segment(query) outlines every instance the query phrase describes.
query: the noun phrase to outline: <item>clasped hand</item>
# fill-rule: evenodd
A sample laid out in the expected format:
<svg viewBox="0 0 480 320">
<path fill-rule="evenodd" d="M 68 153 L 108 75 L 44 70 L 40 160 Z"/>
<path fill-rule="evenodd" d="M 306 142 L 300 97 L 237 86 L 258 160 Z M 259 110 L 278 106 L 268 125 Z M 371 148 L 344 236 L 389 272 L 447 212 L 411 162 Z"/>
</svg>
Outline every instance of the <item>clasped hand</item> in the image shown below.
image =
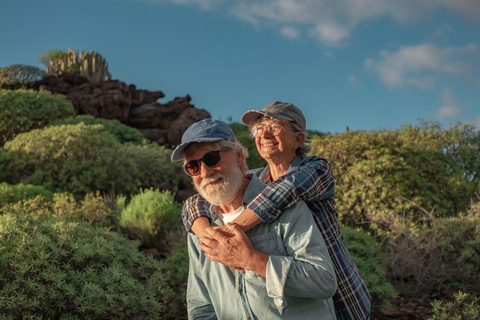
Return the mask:
<svg viewBox="0 0 480 320">
<path fill-rule="evenodd" d="M 213 261 L 217 261 L 242 273 L 246 270 L 250 270 L 248 264 L 252 255 L 254 254 L 255 250 L 247 236 L 237 224 L 230 224 L 218 227 L 208 227 L 206 230 L 206 235 L 200 238 L 200 247 L 205 253 L 207 258 Z"/>
</svg>

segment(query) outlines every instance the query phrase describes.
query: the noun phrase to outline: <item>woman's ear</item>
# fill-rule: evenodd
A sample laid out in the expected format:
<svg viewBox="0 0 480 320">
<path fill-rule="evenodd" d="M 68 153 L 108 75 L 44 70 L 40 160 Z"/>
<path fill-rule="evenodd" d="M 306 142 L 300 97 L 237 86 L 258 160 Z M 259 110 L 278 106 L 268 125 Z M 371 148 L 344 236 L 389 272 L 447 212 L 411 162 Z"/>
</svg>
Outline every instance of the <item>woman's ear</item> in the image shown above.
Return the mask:
<svg viewBox="0 0 480 320">
<path fill-rule="evenodd" d="M 295 144 L 295 149 L 296 149 L 301 146 L 304 142 L 306 138 L 306 136 L 305 132 L 299 132 L 297 135 L 297 140 Z"/>
</svg>

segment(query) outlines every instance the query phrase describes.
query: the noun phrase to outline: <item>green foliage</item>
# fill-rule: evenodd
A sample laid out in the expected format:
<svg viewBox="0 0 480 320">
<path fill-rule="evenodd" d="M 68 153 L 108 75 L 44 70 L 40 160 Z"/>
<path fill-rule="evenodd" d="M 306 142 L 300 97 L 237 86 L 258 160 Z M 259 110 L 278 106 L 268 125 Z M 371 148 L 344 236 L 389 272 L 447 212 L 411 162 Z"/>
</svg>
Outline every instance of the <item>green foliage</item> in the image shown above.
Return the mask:
<svg viewBox="0 0 480 320">
<path fill-rule="evenodd" d="M 141 144 L 144 138 L 143 134 L 137 129 L 123 124 L 117 120 L 104 119 L 100 118 L 96 118 L 90 115 L 79 115 L 77 116 L 55 121 L 49 126 L 74 125 L 80 123 L 84 123 L 87 125 L 95 125 L 100 124 L 121 143 L 131 142 L 136 145 Z"/>
<path fill-rule="evenodd" d="M 370 221 L 370 215 L 400 212 L 405 213 L 416 222 L 423 218 L 423 208 L 434 209 L 438 216 L 454 216 L 467 208 L 475 193 L 479 191 L 480 173 L 480 133 L 471 126 L 458 124 L 444 131 L 438 124 L 421 123 L 421 127 L 406 126 L 397 131 L 387 131 L 357 132 L 351 131 L 325 138 L 314 138 L 312 142 L 312 153 L 326 158 L 332 167 L 336 180 L 336 190 L 337 208 L 343 223 L 349 225 L 363 224 Z"/>
<path fill-rule="evenodd" d="M 86 194 L 82 202 L 76 201 L 72 194 L 58 193 L 54 195 L 52 207 L 54 216 L 63 217 L 68 220 L 87 222 L 94 224 L 102 223 L 102 225 L 106 225 L 107 220 L 112 214 L 111 210 L 106 206 L 103 199 L 98 192 L 95 194 Z"/>
<path fill-rule="evenodd" d="M 384 215 L 381 222 L 378 222 L 384 232 L 380 234 L 388 248 L 387 261 L 391 276 L 404 285 L 402 290 L 408 290 L 410 286 L 416 291 L 433 291 L 447 285 L 455 287 L 469 285 L 480 288 L 480 226 L 480 203 L 474 203 L 469 211 L 456 217 L 440 218 L 430 214 L 423 223 L 414 223 L 406 217 L 390 215 Z"/>
<path fill-rule="evenodd" d="M 48 125 L 52 121 L 57 119 L 71 116 L 74 112 L 74 108 L 70 101 L 63 97 L 53 96 L 49 91 L 17 90 L 12 90 L 0 89 L 0 114 L 3 114 L 0 118 L 0 145 L 16 136 L 17 134 Z"/>
<path fill-rule="evenodd" d="M 373 308 L 382 311 L 388 308 L 393 300 L 397 295 L 394 288 L 387 278 L 387 269 L 385 265 L 386 256 L 380 244 L 375 241 L 373 237 L 361 230 L 357 230 L 352 228 L 343 227 L 342 232 L 345 244 L 360 272 L 371 295 L 374 302 Z"/>
<path fill-rule="evenodd" d="M 122 145 L 101 125 L 87 125 L 83 123 L 75 125 L 54 126 L 21 134 L 5 144 L 4 151 L 0 153 L 0 180 L 15 184 L 21 182 L 42 185 L 49 190 L 62 192 L 67 191 L 78 197 L 88 193 L 99 191 L 103 194 L 114 197 L 118 194 L 128 195 L 137 192 L 138 188 L 146 188 L 151 187 L 176 191 L 179 183 L 186 178 L 178 174 L 181 169 L 179 165 L 169 162 L 171 151 L 152 143 L 146 143 L 138 146 L 131 144 Z"/>
<path fill-rule="evenodd" d="M 247 164 L 250 169 L 254 169 L 264 167 L 268 164 L 266 162 L 260 155 L 256 147 L 255 140 L 251 136 L 248 128 L 249 127 L 239 123 L 230 123 L 229 125 L 232 129 L 238 141 L 247 148 L 249 152 L 249 156 L 247 160 Z"/>
<path fill-rule="evenodd" d="M 168 307 L 163 313 L 165 319 L 186 319 L 187 315 L 186 294 L 189 264 L 189 258 L 186 238 L 184 237 L 178 241 L 174 249 L 167 258 L 162 265 L 162 272 L 155 275 L 161 277 L 166 284 L 166 285 L 160 289 L 162 299 Z"/>
<path fill-rule="evenodd" d="M 172 195 L 169 191 L 159 192 L 161 191 L 150 189 L 141 190 L 139 194 L 133 196 L 130 202 L 121 212 L 118 219 L 121 227 L 128 233 L 130 237 L 139 240 L 148 247 L 162 248 L 168 232 L 180 231 L 181 221 L 181 207 L 174 199 Z"/>
<path fill-rule="evenodd" d="M 2 241 L 0 260 L 0 309 L 3 317 L 17 319 L 20 315 L 25 318 L 50 319 L 170 319 L 172 311 L 167 303 L 181 299 L 177 294 L 178 283 L 172 288 L 168 280 L 173 273 L 173 265 L 167 265 L 142 255 L 138 249 L 139 242 L 127 240 L 119 234 L 84 223 L 74 222 L 38 214 L 45 210 L 44 203 L 38 202 L 36 206 L 10 208 L 12 210 L 0 216 L 0 237 Z"/>
<path fill-rule="evenodd" d="M 104 58 L 98 53 L 94 51 L 87 52 L 83 50 L 79 51 L 70 48 L 66 51 L 56 50 L 51 50 L 46 53 L 41 55 L 38 59 L 40 63 L 44 64 L 47 69 L 46 72 L 47 75 L 58 75 L 64 73 L 78 74 L 87 77 L 92 81 L 111 80 L 111 75 L 108 69 L 108 64 Z"/>
<path fill-rule="evenodd" d="M 432 317 L 429 319 L 434 320 L 469 320 L 480 319 L 480 297 L 471 296 L 470 294 L 459 291 L 459 292 L 453 294 L 455 300 L 447 302 L 436 300 L 432 303 L 433 311 Z"/>
<path fill-rule="evenodd" d="M 8 203 L 15 203 L 22 200 L 32 199 L 39 195 L 43 197 L 47 201 L 53 201 L 53 193 L 47 190 L 41 186 L 18 184 L 19 185 L 10 185 L 6 183 L 0 183 L 0 206 L 4 205 Z"/>
<path fill-rule="evenodd" d="M 0 69 L 0 85 L 8 84 L 9 85 L 23 84 L 40 80 L 44 74 L 40 68 L 32 66 L 19 64 L 15 64 Z"/>
</svg>

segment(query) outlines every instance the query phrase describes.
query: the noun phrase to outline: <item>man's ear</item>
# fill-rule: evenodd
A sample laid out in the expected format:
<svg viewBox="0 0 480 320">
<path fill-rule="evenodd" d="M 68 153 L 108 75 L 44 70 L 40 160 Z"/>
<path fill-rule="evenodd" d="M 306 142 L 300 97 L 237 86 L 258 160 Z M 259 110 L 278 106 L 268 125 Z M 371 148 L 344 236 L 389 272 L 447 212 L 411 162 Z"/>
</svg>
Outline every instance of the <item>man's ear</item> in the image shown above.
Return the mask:
<svg viewBox="0 0 480 320">
<path fill-rule="evenodd" d="M 239 148 L 237 152 L 237 163 L 239 167 L 242 167 L 244 164 L 246 160 L 245 157 L 244 152 Z"/>
</svg>

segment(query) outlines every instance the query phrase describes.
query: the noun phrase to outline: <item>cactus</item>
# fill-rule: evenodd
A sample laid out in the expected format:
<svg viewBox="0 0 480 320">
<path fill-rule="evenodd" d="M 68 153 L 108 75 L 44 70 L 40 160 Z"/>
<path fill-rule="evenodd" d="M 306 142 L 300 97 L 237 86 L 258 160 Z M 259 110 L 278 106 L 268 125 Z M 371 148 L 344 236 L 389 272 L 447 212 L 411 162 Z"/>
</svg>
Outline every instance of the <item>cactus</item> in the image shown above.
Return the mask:
<svg viewBox="0 0 480 320">
<path fill-rule="evenodd" d="M 59 75 L 63 73 L 72 73 L 87 77 L 90 81 L 95 82 L 111 79 L 111 75 L 108 69 L 108 64 L 106 61 L 98 52 L 92 51 L 88 53 L 83 50 L 80 51 L 69 48 L 66 52 L 53 50 L 41 56 L 39 60 L 47 66 L 46 74 L 51 75 Z"/>
</svg>

